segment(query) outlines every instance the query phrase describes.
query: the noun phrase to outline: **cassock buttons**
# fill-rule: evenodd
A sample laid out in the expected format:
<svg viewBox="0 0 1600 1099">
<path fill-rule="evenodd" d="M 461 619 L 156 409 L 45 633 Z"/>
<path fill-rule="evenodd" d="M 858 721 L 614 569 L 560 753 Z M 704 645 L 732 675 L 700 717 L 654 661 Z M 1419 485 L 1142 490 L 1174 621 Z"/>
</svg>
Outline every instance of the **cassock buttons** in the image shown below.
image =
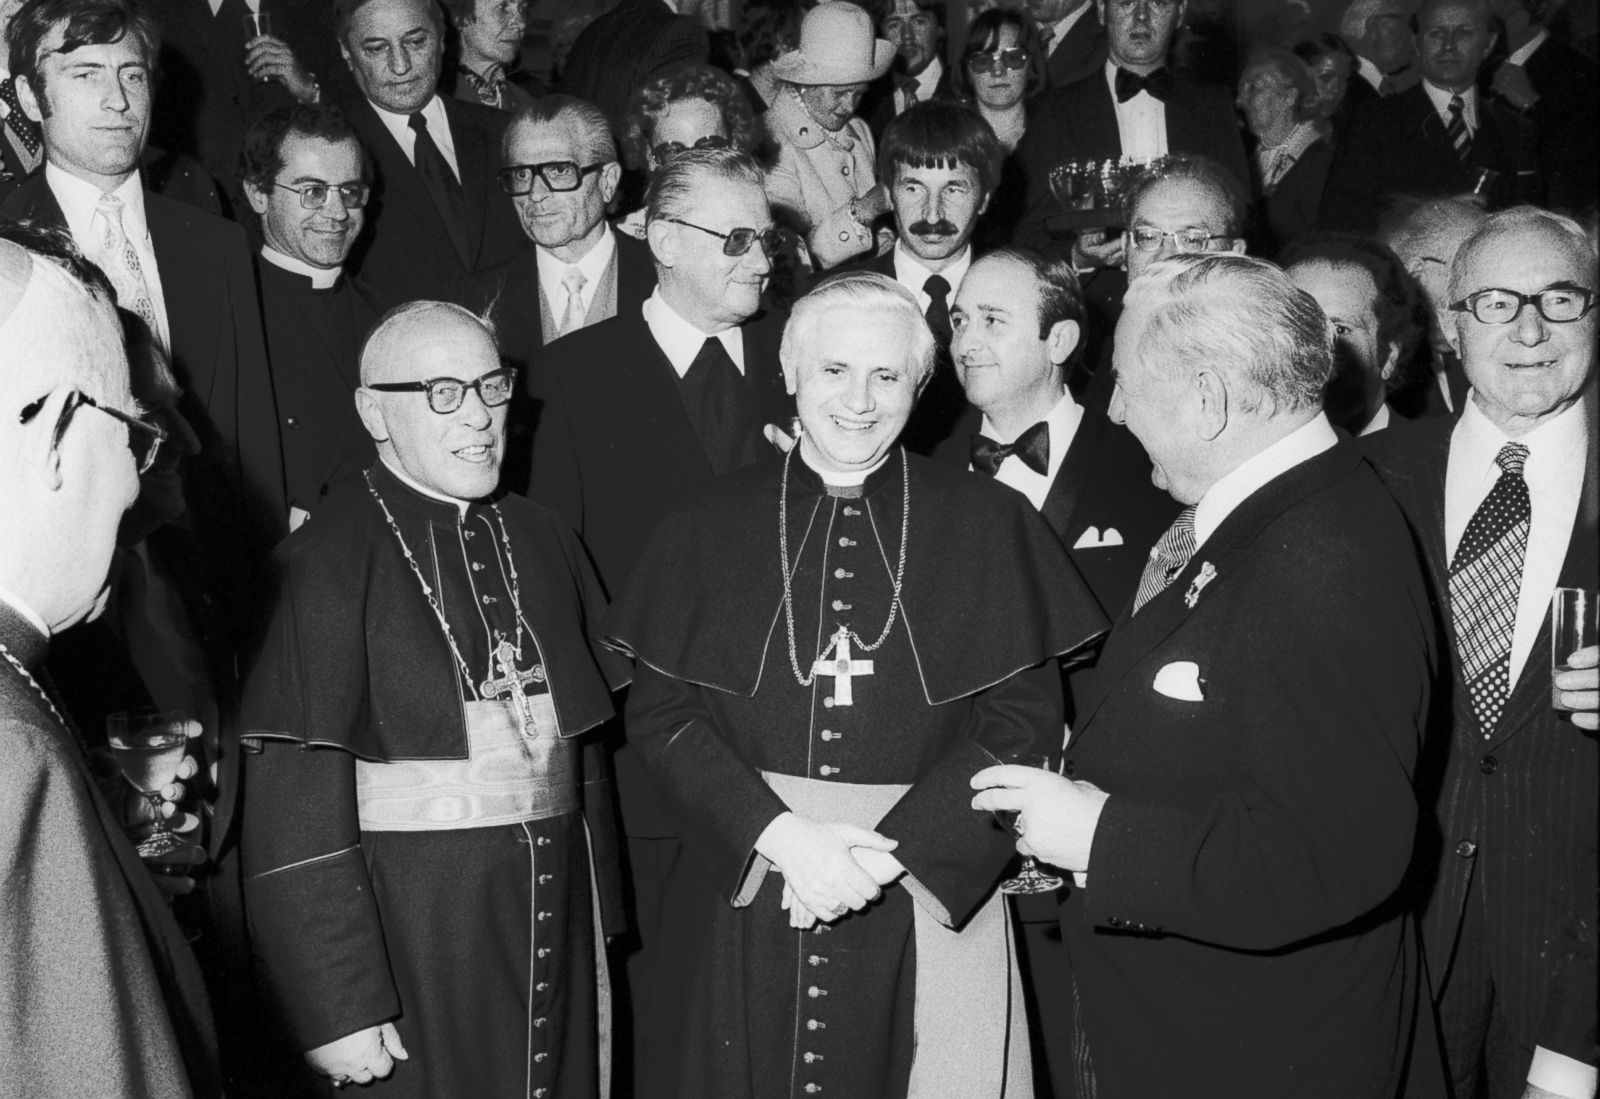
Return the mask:
<svg viewBox="0 0 1600 1099">
<path fill-rule="evenodd" d="M 861 510 L 850 505 L 846 505 L 843 509 L 843 512 L 846 517 L 855 517 L 862 514 Z"/>
<path fill-rule="evenodd" d="M 819 986 L 813 985 L 808 987 L 807 994 L 810 998 L 814 999 L 828 995 L 825 989 L 821 989 Z"/>
<path fill-rule="evenodd" d="M 849 610 L 853 608 L 853 604 L 847 603 L 839 599 L 834 599 L 831 604 L 832 609 L 836 612 L 841 612 Z"/>
<path fill-rule="evenodd" d="M 547 911 L 540 911 L 536 913 L 536 919 L 541 922 L 545 921 L 550 918 L 551 913 Z"/>
<path fill-rule="evenodd" d="M 485 566 L 480 562 L 473 562 L 471 565 L 472 570 L 476 572 L 482 571 Z"/>
<path fill-rule="evenodd" d="M 548 1053 L 544 1052 L 535 1053 L 533 1060 L 537 1063 L 544 1063 L 548 1058 Z"/>
<path fill-rule="evenodd" d="M 841 567 L 835 570 L 834 574 L 835 578 L 840 580 L 853 578 L 855 574 Z"/>
<path fill-rule="evenodd" d="M 553 875 L 548 873 L 542 873 L 537 876 L 537 880 L 538 884 L 546 884 L 553 879 Z"/>
<path fill-rule="evenodd" d="M 824 1056 L 810 1051 L 806 1051 L 803 1056 L 806 1063 L 810 1064 L 824 1060 Z"/>
<path fill-rule="evenodd" d="M 551 842 L 550 838 L 546 836 L 536 837 L 536 845 L 542 847 L 549 846 Z"/>
<path fill-rule="evenodd" d="M 290 416 L 286 420 L 287 426 L 292 429 L 298 428 L 299 424 L 298 418 Z"/>
<path fill-rule="evenodd" d="M 492 605 L 498 601 L 496 597 L 486 594 L 481 597 L 482 602 L 486 605 Z"/>
<path fill-rule="evenodd" d="M 831 694 L 823 697 L 823 704 L 825 708 L 832 709 L 835 703 L 833 696 Z"/>
<path fill-rule="evenodd" d="M 813 1031 L 826 1028 L 826 1024 L 816 1019 L 808 1019 L 806 1023 L 807 1029 Z"/>
<path fill-rule="evenodd" d="M 548 991 L 549 987 L 548 982 L 536 982 L 535 989 L 536 992 L 543 992 Z"/>
<path fill-rule="evenodd" d="M 833 731 L 824 729 L 820 733 L 820 738 L 825 742 L 830 741 L 837 736 Z"/>
<path fill-rule="evenodd" d="M 807 1083 L 804 1090 L 809 1094 L 819 1094 L 822 1090 L 821 1085 L 814 1083 Z"/>
<path fill-rule="evenodd" d="M 853 547 L 857 544 L 856 541 L 846 536 L 841 536 L 838 541 L 838 545 L 842 548 L 848 548 Z"/>
<path fill-rule="evenodd" d="M 820 773 L 824 778 L 837 773 L 842 769 L 840 768 L 824 764 L 819 767 L 819 775 Z"/>
<path fill-rule="evenodd" d="M 541 947 L 537 949 L 537 957 L 540 959 L 547 957 L 551 951 L 551 948 L 545 947 Z"/>
</svg>

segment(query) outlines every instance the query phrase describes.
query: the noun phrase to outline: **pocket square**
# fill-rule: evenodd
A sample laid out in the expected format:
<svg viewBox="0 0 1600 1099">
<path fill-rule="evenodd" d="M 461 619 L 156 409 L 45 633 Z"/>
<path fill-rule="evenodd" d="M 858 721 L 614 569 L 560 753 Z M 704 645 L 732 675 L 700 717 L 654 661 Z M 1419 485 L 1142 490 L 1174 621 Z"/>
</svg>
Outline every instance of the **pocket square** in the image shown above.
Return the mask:
<svg viewBox="0 0 1600 1099">
<path fill-rule="evenodd" d="M 1188 661 L 1177 661 L 1163 666 L 1156 675 L 1153 684 L 1155 690 L 1168 697 L 1184 701 L 1203 701 L 1204 697 L 1198 664 Z"/>
<path fill-rule="evenodd" d="M 1106 528 L 1103 534 L 1093 525 L 1084 530 L 1072 549 L 1101 548 L 1115 547 L 1123 545 L 1124 541 L 1119 531 L 1112 527 Z"/>
</svg>

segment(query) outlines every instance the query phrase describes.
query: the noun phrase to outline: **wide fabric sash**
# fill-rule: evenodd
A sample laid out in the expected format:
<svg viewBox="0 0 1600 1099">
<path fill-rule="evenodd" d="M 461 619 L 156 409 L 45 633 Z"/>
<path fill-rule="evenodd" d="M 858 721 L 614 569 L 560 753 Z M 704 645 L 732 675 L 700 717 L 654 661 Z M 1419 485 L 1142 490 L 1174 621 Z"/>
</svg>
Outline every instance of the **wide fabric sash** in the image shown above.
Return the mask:
<svg viewBox="0 0 1600 1099">
<path fill-rule="evenodd" d="M 557 816 L 580 808 L 576 746 L 560 737 L 551 696 L 547 693 L 527 697 L 534 716 L 529 736 L 520 734 L 510 700 L 466 702 L 465 709 L 469 755 L 465 760 L 411 760 L 377 763 L 358 760 L 356 766 L 357 799 L 360 828 L 364 831 L 436 831 L 513 824 Z"/>
<path fill-rule="evenodd" d="M 912 895 L 916 941 L 915 1042 L 908 1099 L 1029 1099 L 1033 1094 L 1026 1014 L 1008 910 L 997 890 L 960 931 L 950 928 L 948 910 L 909 873 L 898 881 Z M 763 778 L 792 811 L 818 821 L 850 823 L 874 829 L 910 786 L 852 784 L 763 772 Z M 733 903 L 738 908 L 752 903 L 768 871 L 779 873 L 769 860 L 755 855 Z"/>
</svg>

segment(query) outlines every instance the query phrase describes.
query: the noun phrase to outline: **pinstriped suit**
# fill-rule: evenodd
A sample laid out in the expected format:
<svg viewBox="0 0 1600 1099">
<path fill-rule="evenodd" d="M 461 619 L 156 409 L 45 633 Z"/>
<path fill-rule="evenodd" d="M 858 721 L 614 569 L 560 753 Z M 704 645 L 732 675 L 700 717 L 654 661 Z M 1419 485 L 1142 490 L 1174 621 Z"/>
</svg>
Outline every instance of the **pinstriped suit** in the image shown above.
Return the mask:
<svg viewBox="0 0 1600 1099">
<path fill-rule="evenodd" d="M 1489 1095 L 1520 1094 L 1534 1045 L 1589 1063 L 1596 1063 L 1595 969 L 1596 965 L 1597 816 L 1600 812 L 1600 756 L 1594 735 L 1577 729 L 1551 708 L 1548 616 L 1495 727 L 1486 736 L 1474 715 L 1457 656 L 1431 723 L 1427 765 L 1419 774 L 1419 797 L 1436 808 L 1436 833 L 1420 838 L 1415 869 L 1425 905 L 1423 924 L 1429 963 L 1449 1045 L 1475 1047 L 1483 1037 L 1452 1035 L 1453 997 L 1470 996 L 1473 985 L 1491 985 L 1496 1032 L 1488 1036 Z M 1453 654 L 1457 651 L 1448 605 L 1444 523 L 1446 473 L 1454 418 L 1427 421 L 1411 431 L 1373 442 L 1374 460 L 1411 522 L 1428 572 L 1434 605 Z M 1600 562 L 1595 447 L 1590 442 L 1580 503 L 1558 584 L 1593 587 Z"/>
</svg>

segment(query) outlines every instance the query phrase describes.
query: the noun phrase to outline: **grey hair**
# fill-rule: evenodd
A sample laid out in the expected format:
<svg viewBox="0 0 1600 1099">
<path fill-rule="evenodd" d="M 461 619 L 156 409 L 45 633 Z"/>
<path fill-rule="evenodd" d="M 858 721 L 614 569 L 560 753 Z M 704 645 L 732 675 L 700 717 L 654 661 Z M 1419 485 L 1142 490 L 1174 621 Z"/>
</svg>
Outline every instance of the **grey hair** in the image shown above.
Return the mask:
<svg viewBox="0 0 1600 1099">
<path fill-rule="evenodd" d="M 494 325 L 488 318 L 454 303 L 428 300 L 415 300 L 391 308 L 376 322 L 363 341 L 358 356 L 360 383 L 365 386 L 371 382 L 375 368 L 373 358 L 381 340 L 390 330 L 408 323 L 422 323 L 422 313 L 441 312 L 469 322 L 485 334 L 498 351 L 499 345 Z"/>
<path fill-rule="evenodd" d="M 1224 211 L 1225 223 L 1221 228 L 1224 234 L 1235 239 L 1241 236 L 1247 212 L 1247 200 L 1239 182 L 1230 171 L 1211 158 L 1196 154 L 1172 154 L 1153 162 L 1139 171 L 1125 189 L 1123 203 L 1127 224 L 1132 225 L 1138 206 L 1150 191 L 1165 183 L 1189 183 L 1207 190 Z"/>
<path fill-rule="evenodd" d="M 1377 237 L 1403 258 L 1421 248 L 1428 246 L 1435 236 L 1454 230 L 1459 232 L 1462 240 L 1471 235 L 1488 216 L 1481 204 L 1464 198 L 1447 197 L 1443 198 L 1404 200 L 1397 202 L 1378 229 Z M 1439 258 L 1449 264 L 1453 255 Z"/>
<path fill-rule="evenodd" d="M 520 129 L 544 125 L 570 125 L 578 132 L 576 154 L 583 165 L 598 163 L 606 164 L 618 161 L 616 144 L 609 124 L 603 112 L 589 101 L 565 94 L 551 94 L 540 97 L 518 111 L 513 117 L 502 139 L 502 160 L 509 165 L 512 142 Z"/>
<path fill-rule="evenodd" d="M 674 156 L 651 180 L 645 198 L 647 224 L 664 218 L 683 217 L 692 212 L 695 197 L 707 179 L 714 179 L 751 185 L 764 190 L 765 180 L 762 170 L 749 154 L 730 148 L 717 149 L 691 149 Z"/>
<path fill-rule="evenodd" d="M 1498 237 L 1528 229 L 1545 228 L 1566 239 L 1570 248 L 1579 259 L 1590 282 L 1588 289 L 1593 293 L 1597 267 L 1597 255 L 1594 243 L 1579 223 L 1569 217 L 1530 205 L 1523 205 L 1488 215 L 1462 243 L 1454 256 L 1451 266 L 1448 297 L 1455 301 L 1464 291 L 1465 276 L 1473 251 Z"/>
<path fill-rule="evenodd" d="M 1141 361 L 1169 363 L 1168 371 L 1210 368 L 1224 373 L 1237 387 L 1243 412 L 1285 413 L 1320 407 L 1333 367 L 1332 342 L 1324 314 L 1313 297 L 1296 287 L 1283 270 L 1266 261 L 1234 254 L 1190 254 L 1158 261 L 1131 283 L 1125 298 L 1125 311 L 1140 310 L 1148 318 L 1133 350 Z"/>
<path fill-rule="evenodd" d="M 908 349 L 919 386 L 931 375 L 937 361 L 938 346 L 914 295 L 894 278 L 868 271 L 851 271 L 828 276 L 794 304 L 784 330 L 780 350 L 780 359 L 784 365 L 797 364 L 803 357 L 813 332 L 832 310 L 847 309 L 872 313 L 885 324 L 898 313 L 907 321 L 912 333 Z"/>
<path fill-rule="evenodd" d="M 1394 0 L 1353 0 L 1342 15 L 1339 27 L 1339 34 L 1346 42 L 1353 43 L 1365 38 L 1369 21 L 1374 17 L 1385 12 L 1410 5 L 1395 4 Z"/>
</svg>

